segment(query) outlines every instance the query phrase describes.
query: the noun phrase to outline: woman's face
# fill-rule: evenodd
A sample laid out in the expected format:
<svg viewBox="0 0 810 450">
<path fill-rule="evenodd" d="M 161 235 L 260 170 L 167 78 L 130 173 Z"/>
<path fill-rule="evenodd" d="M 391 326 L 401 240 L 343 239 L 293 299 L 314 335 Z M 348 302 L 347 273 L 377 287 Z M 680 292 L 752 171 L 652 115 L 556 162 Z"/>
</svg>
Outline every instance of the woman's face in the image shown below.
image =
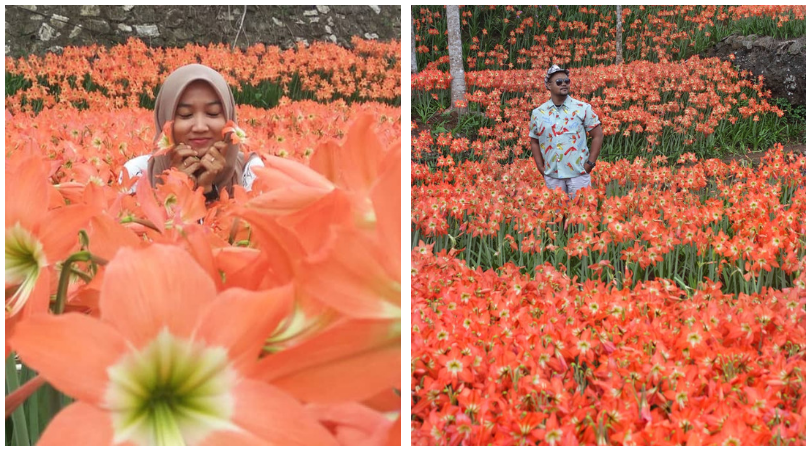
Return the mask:
<svg viewBox="0 0 810 450">
<path fill-rule="evenodd" d="M 223 129 L 227 121 L 224 108 L 218 96 L 211 85 L 204 81 L 198 80 L 188 85 L 180 98 L 174 117 L 173 131 L 175 142 L 184 143 L 196 150 L 208 148 L 221 138 Z"/>
</svg>

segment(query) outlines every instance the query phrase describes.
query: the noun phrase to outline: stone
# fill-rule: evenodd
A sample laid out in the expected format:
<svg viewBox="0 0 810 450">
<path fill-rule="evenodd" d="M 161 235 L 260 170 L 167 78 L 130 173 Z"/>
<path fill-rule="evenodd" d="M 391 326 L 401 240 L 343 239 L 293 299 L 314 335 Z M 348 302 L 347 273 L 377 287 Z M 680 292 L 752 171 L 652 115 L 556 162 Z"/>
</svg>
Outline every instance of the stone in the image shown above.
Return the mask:
<svg viewBox="0 0 810 450">
<path fill-rule="evenodd" d="M 374 39 L 378 39 L 380 37 L 375 33 L 365 33 L 364 36 L 366 39 L 370 40 Z"/>
<path fill-rule="evenodd" d="M 798 87 L 796 78 L 794 75 L 790 75 L 785 78 L 785 86 L 788 91 L 795 91 Z M 791 93 L 788 94 L 791 95 Z"/>
<path fill-rule="evenodd" d="M 192 39 L 193 35 L 188 28 L 183 27 L 179 28 L 173 30 L 172 33 L 177 41 L 187 41 Z"/>
<path fill-rule="evenodd" d="M 11 52 L 11 48 L 10 46 L 6 44 L 5 47 L 5 54 L 7 55 Z"/>
<path fill-rule="evenodd" d="M 337 41 L 337 39 L 335 35 L 333 34 L 328 36 L 329 40 L 330 40 L 334 43 L 338 42 Z"/>
<path fill-rule="evenodd" d="M 221 10 L 217 15 L 217 20 L 224 20 L 231 21 L 235 18 L 234 14 L 229 13 L 229 11 L 225 10 Z"/>
<path fill-rule="evenodd" d="M 316 16 L 318 15 L 318 11 L 317 9 L 315 10 L 308 10 L 303 12 L 304 17 L 309 16 Z"/>
<path fill-rule="evenodd" d="M 369 5 L 370 7 L 376 14 L 380 14 L 381 10 L 379 6 L 375 5 Z"/>
<path fill-rule="evenodd" d="M 83 16 L 99 16 L 100 14 L 100 7 L 96 5 L 86 5 L 81 7 L 80 11 L 80 15 Z"/>
<path fill-rule="evenodd" d="M 61 29 L 68 23 L 69 19 L 68 17 L 63 16 L 55 14 L 51 16 L 49 23 L 56 28 Z"/>
<path fill-rule="evenodd" d="M 304 24 L 306 23 L 301 20 L 297 19 L 296 18 L 295 23 L 301 25 L 306 25 Z"/>
<path fill-rule="evenodd" d="M 60 46 L 56 45 L 56 46 L 49 47 L 46 51 L 60 55 L 63 53 L 64 48 Z"/>
<path fill-rule="evenodd" d="M 69 35 L 69 39 L 73 39 L 80 35 L 82 31 L 82 28 L 79 26 L 75 26 Z"/>
<path fill-rule="evenodd" d="M 317 11 L 322 14 L 328 14 L 330 10 L 331 9 L 327 6 L 316 6 Z"/>
<path fill-rule="evenodd" d="M 327 20 L 328 25 L 330 26 L 334 26 L 334 21 L 333 23 L 332 17 L 328 17 Z"/>
<path fill-rule="evenodd" d="M 788 49 L 788 53 L 795 55 L 797 54 L 801 54 L 803 49 L 805 48 L 805 44 L 797 40 L 797 41 L 790 45 Z"/>
<path fill-rule="evenodd" d="M 332 34 L 332 31 L 331 27 L 327 25 L 326 27 L 325 25 L 325 30 L 327 34 Z"/>
<path fill-rule="evenodd" d="M 313 17 L 309 19 L 309 22 L 312 23 L 317 23 L 319 22 L 319 18 L 317 17 Z"/>
<path fill-rule="evenodd" d="M 272 17 L 272 19 L 273 23 L 277 26 L 282 26 L 283 24 L 282 22 L 275 17 Z"/>
<path fill-rule="evenodd" d="M 42 23 L 37 33 L 37 36 L 39 40 L 46 42 L 60 35 L 57 30 L 46 23 Z"/>
<path fill-rule="evenodd" d="M 124 5 L 126 6 L 122 6 L 122 8 L 123 10 L 128 12 L 132 10 L 134 7 L 134 5 Z"/>
<path fill-rule="evenodd" d="M 31 35 L 35 33 L 39 30 L 40 27 L 38 23 L 31 22 L 27 22 L 22 24 L 22 34 L 25 35 Z"/>
<path fill-rule="evenodd" d="M 129 16 L 128 11 L 123 8 L 112 6 L 106 9 L 107 17 L 111 20 L 119 22 L 123 21 Z"/>
<path fill-rule="evenodd" d="M 148 24 L 144 25 L 135 25 L 135 29 L 138 36 L 145 37 L 159 37 L 160 35 L 159 31 L 157 26 L 153 24 Z"/>
<path fill-rule="evenodd" d="M 110 31 L 110 25 L 106 21 L 102 20 L 95 19 L 91 19 L 86 21 L 84 27 L 89 30 L 94 32 L 101 33 L 106 33 Z"/>
<path fill-rule="evenodd" d="M 186 17 L 181 10 L 177 9 L 172 9 L 167 12 L 164 25 L 167 25 L 172 28 L 179 27 L 187 27 L 190 25 Z M 221 21 L 222 19 L 217 18 Z"/>
<path fill-rule="evenodd" d="M 19 8 L 25 9 L 33 12 L 37 11 L 37 6 L 33 5 L 18 5 Z"/>
<path fill-rule="evenodd" d="M 132 27 L 122 23 L 121 23 L 117 25 L 118 30 L 128 33 L 132 32 Z"/>
</svg>

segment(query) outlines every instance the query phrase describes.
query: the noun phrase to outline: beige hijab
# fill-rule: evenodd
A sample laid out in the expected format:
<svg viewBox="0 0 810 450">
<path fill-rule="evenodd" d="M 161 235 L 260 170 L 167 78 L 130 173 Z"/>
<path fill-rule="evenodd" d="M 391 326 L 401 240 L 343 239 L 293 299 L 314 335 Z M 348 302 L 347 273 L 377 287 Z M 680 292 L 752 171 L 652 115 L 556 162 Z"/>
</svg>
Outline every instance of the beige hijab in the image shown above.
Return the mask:
<svg viewBox="0 0 810 450">
<path fill-rule="evenodd" d="M 234 97 L 225 79 L 216 71 L 206 66 L 198 64 L 191 64 L 179 68 L 170 74 L 163 83 L 157 96 L 154 113 L 156 129 L 155 141 L 159 137 L 166 122 L 173 120 L 178 103 L 186 87 L 191 83 L 198 80 L 202 80 L 210 84 L 219 97 L 227 120 L 232 120 L 237 124 Z M 235 144 L 228 147 L 224 156 L 226 160 L 226 166 L 214 181 L 220 191 L 225 190 L 232 194 L 232 186 L 240 182 L 241 177 L 245 164 L 245 160 L 239 145 Z M 147 172 L 150 182 L 153 187 L 160 182 L 158 176 L 171 167 L 170 158 L 166 155 L 160 155 L 150 158 Z"/>
</svg>

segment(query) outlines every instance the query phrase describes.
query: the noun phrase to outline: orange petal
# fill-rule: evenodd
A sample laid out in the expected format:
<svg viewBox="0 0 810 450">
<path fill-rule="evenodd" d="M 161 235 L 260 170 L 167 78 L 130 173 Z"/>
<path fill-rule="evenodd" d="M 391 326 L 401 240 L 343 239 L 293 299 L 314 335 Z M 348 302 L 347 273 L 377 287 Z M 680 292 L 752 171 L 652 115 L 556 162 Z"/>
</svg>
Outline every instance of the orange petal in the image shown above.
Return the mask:
<svg viewBox="0 0 810 450">
<path fill-rule="evenodd" d="M 279 218 L 278 223 L 295 233 L 308 254 L 314 254 L 326 246 L 333 237 L 329 225 L 347 223 L 351 218 L 351 207 L 344 191 L 334 189 L 332 192 L 304 209 Z"/>
<path fill-rule="evenodd" d="M 281 320 L 291 313 L 293 301 L 293 289 L 291 285 L 272 290 L 253 292 L 238 288 L 230 289 L 221 293 L 214 302 L 207 306 L 201 313 L 200 325 L 195 335 L 200 337 L 210 346 L 221 346 L 228 349 L 229 356 L 239 371 L 243 365 L 254 365 L 260 354 L 265 341 L 277 327 Z"/>
<path fill-rule="evenodd" d="M 400 346 L 398 342 L 396 344 L 353 356 L 316 367 L 298 372 L 290 376 L 274 380 L 273 384 L 306 402 L 333 403 L 352 401 L 360 401 L 373 396 L 384 389 L 396 386 L 400 381 Z"/>
<path fill-rule="evenodd" d="M 267 441 L 272 445 L 337 445 L 337 441 L 301 404 L 288 394 L 273 386 L 247 379 L 243 381 L 235 390 L 235 401 L 234 409 L 235 413 L 232 420 L 236 425 L 259 438 Z"/>
<path fill-rule="evenodd" d="M 317 416 L 319 421 L 334 433 L 341 445 L 385 445 L 388 437 L 388 432 L 392 424 L 383 414 L 356 403 L 344 403 L 337 405 L 307 405 L 307 409 Z"/>
<path fill-rule="evenodd" d="M 145 243 L 134 233 L 120 224 L 111 217 L 107 215 L 97 215 L 90 220 L 89 249 L 92 254 L 108 260 L 112 259 L 118 250 L 122 247 L 141 247 Z"/>
<path fill-rule="evenodd" d="M 241 209 L 238 214 L 245 220 L 251 224 L 251 229 L 262 250 L 272 261 L 271 265 L 279 280 L 286 284 L 293 278 L 294 261 L 298 261 L 304 258 L 305 250 L 292 232 L 279 225 L 273 217 L 255 210 L 247 209 Z"/>
<path fill-rule="evenodd" d="M 369 407 L 378 411 L 396 411 L 400 409 L 402 400 L 395 390 L 391 388 L 385 388 L 383 391 L 379 392 L 373 396 L 368 398 L 363 401 L 364 405 Z M 399 384 L 394 388 L 399 389 Z"/>
<path fill-rule="evenodd" d="M 83 402 L 74 402 L 56 415 L 46 428 L 37 444 L 39 446 L 106 446 L 113 445 L 113 430 L 110 415 L 101 410 Z"/>
<path fill-rule="evenodd" d="M 138 181 L 136 185 L 136 197 L 140 207 L 147 219 L 159 229 L 162 234 L 165 230 L 165 224 L 167 217 L 166 211 L 158 205 L 154 191 L 151 186 L 148 176 L 143 176 Z"/>
<path fill-rule="evenodd" d="M 40 229 L 40 236 L 43 247 L 49 258 L 49 264 L 67 258 L 72 249 L 77 248 L 79 244 L 78 231 L 82 228 L 86 228 L 86 224 L 94 213 L 99 213 L 94 208 L 83 205 L 73 205 L 49 211 Z"/>
<path fill-rule="evenodd" d="M 214 251 L 215 265 L 217 269 L 223 272 L 225 280 L 223 284 L 225 288 L 239 287 L 250 290 L 260 290 L 282 284 L 280 281 L 276 282 L 270 261 L 257 249 L 238 247 L 224 247 Z"/>
<path fill-rule="evenodd" d="M 387 318 L 398 317 L 401 300 L 401 295 L 398 276 L 394 279 L 387 272 L 383 263 L 386 259 L 376 242 L 360 231 L 348 229 L 343 229 L 337 234 L 332 249 L 326 254 L 303 264 L 303 268 L 298 274 L 298 281 L 306 294 L 350 317 L 361 318 Z"/>
<path fill-rule="evenodd" d="M 243 430 L 238 431 L 220 430 L 222 431 L 217 431 L 208 436 L 196 445 L 205 446 L 266 446 L 271 445 L 267 442 L 250 433 Z"/>
<path fill-rule="evenodd" d="M 344 319 L 321 333 L 287 350 L 264 357 L 257 365 L 252 377 L 270 381 L 292 375 L 299 371 L 330 363 L 357 354 L 375 350 L 377 348 L 399 342 L 400 338 L 397 332 L 398 321 L 388 320 L 352 320 Z"/>
<path fill-rule="evenodd" d="M 188 253 L 177 247 L 156 244 L 141 250 L 122 248 L 107 267 L 101 291 L 101 317 L 115 326 L 123 336 L 139 347 L 151 341 L 157 333 L 165 327 L 176 337 L 189 338 L 196 326 L 199 311 L 216 299 L 216 291 L 214 282 Z"/>
<path fill-rule="evenodd" d="M 399 386 L 400 348 L 400 337 L 398 333 L 398 321 L 366 320 L 345 320 L 296 346 L 263 358 L 256 366 L 253 377 L 266 380 L 295 394 L 298 398 L 327 403 L 331 402 L 364 400 L 388 388 Z M 323 382 L 323 386 L 316 385 Z"/>
<path fill-rule="evenodd" d="M 379 241 L 383 246 L 383 253 L 389 257 L 385 259 L 386 265 L 386 270 L 391 277 L 399 279 L 400 275 L 401 261 L 400 257 L 401 251 L 401 198 L 400 194 L 402 190 L 401 181 L 401 163 L 399 163 L 399 151 L 392 151 L 397 157 L 398 163 L 391 165 L 386 171 L 382 173 L 372 189 L 370 197 L 375 209 Z"/>
<path fill-rule="evenodd" d="M 389 430 L 387 443 L 383 445 L 390 446 L 401 446 L 401 424 L 402 416 L 400 415 L 394 423 Z"/>
<path fill-rule="evenodd" d="M 301 185 L 313 188 L 328 190 L 334 189 L 334 185 L 322 175 L 308 166 L 299 162 L 275 156 L 269 156 L 265 161 L 265 167 L 254 167 L 252 168 L 259 179 L 263 179 L 269 189 L 273 189 Z"/>
<path fill-rule="evenodd" d="M 41 221 L 47 210 L 51 189 L 48 180 L 48 170 L 40 157 L 31 157 L 20 161 L 16 167 L 6 167 L 5 190 L 6 188 L 5 217 L 6 229 L 18 222 L 25 228 L 29 230 L 34 230 L 36 225 Z"/>
<path fill-rule="evenodd" d="M 18 323 L 11 338 L 11 345 L 18 353 L 24 363 L 34 369 L 59 390 L 76 399 L 93 404 L 101 404 L 108 381 L 107 368 L 121 358 L 127 348 L 126 341 L 108 325 L 84 315 L 70 313 L 59 316 L 39 315 L 32 316 Z"/>
<path fill-rule="evenodd" d="M 326 143 L 319 146 L 310 160 L 310 167 L 330 180 L 336 185 L 351 191 L 366 192 L 377 177 L 378 163 L 381 157 L 383 150 L 376 135 L 372 130 L 374 118 L 371 114 L 365 114 L 359 118 L 350 126 L 345 143 L 340 146 L 333 142 Z"/>
</svg>

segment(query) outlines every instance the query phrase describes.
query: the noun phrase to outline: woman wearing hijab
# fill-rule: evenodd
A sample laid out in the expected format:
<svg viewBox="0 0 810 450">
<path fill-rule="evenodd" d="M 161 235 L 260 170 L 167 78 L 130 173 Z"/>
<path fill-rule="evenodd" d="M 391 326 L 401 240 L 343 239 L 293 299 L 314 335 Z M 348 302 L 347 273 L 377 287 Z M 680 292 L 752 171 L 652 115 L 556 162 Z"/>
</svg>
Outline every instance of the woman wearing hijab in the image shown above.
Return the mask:
<svg viewBox="0 0 810 450">
<path fill-rule="evenodd" d="M 164 171 L 174 168 L 186 174 L 194 180 L 196 187 L 202 187 L 207 201 L 216 200 L 223 189 L 232 194 L 232 186 L 239 183 L 247 190 L 251 189 L 255 176 L 251 168 L 264 165 L 256 154 L 251 154 L 246 161 L 239 145 L 223 141 L 223 130 L 229 121 L 236 123 L 235 101 L 227 83 L 219 73 L 205 65 L 191 64 L 179 68 L 169 75 L 161 87 L 156 100 L 155 111 L 156 141 L 164 134 L 172 134 L 165 137 L 174 145 L 165 152 L 156 151 L 151 155 L 140 156 L 127 162 L 124 166 L 131 178 L 145 173 L 153 187 L 161 182 L 159 177 Z M 167 123 L 171 125 L 164 130 Z"/>
</svg>

